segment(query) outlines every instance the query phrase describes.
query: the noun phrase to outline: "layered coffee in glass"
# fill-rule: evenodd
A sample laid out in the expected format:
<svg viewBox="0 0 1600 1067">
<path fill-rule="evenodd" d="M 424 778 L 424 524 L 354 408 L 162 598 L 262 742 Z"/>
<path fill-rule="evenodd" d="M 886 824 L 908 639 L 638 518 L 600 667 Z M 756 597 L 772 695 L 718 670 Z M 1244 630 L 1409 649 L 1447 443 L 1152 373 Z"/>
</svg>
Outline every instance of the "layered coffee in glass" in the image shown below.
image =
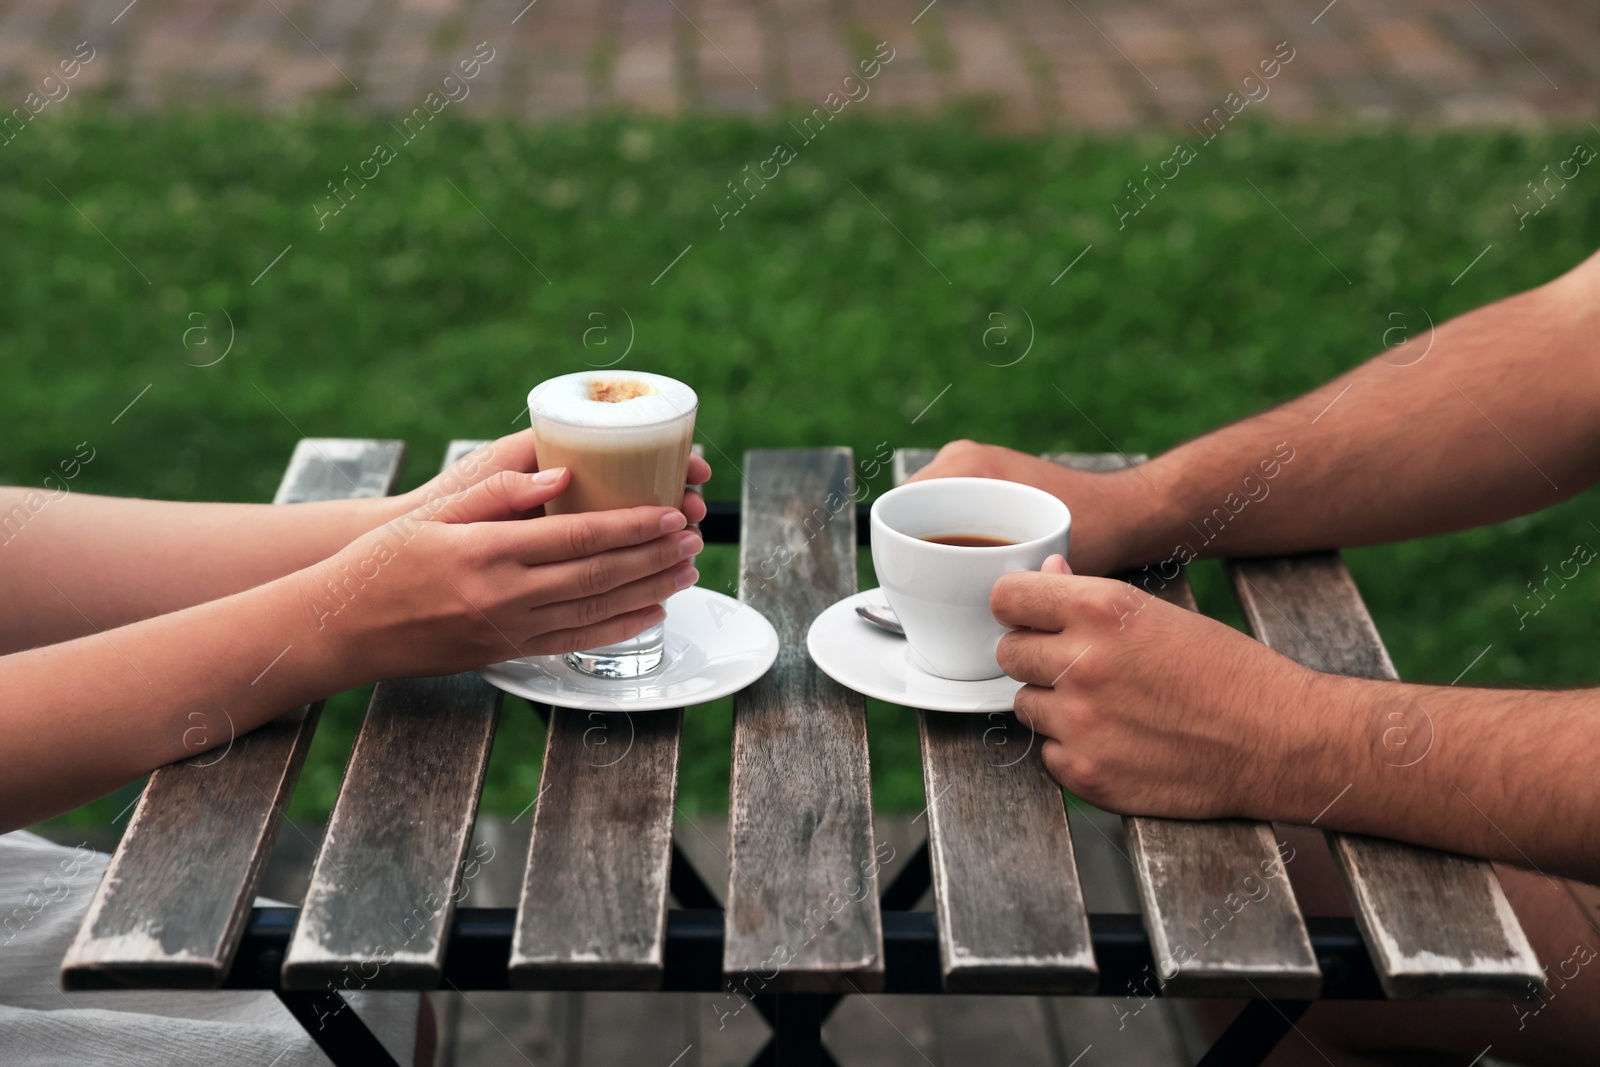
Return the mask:
<svg viewBox="0 0 1600 1067">
<path fill-rule="evenodd" d="M 567 467 L 571 478 L 567 488 L 545 505 L 546 514 L 562 514 L 652 505 L 682 507 L 698 397 L 690 387 L 674 379 L 644 372 L 607 370 L 575 373 L 547 380 L 529 393 L 529 405 L 540 470 Z M 659 623 L 627 642 L 568 654 L 567 663 L 582 673 L 599 677 L 636 678 L 656 670 L 664 659 L 665 625 Z"/>
</svg>

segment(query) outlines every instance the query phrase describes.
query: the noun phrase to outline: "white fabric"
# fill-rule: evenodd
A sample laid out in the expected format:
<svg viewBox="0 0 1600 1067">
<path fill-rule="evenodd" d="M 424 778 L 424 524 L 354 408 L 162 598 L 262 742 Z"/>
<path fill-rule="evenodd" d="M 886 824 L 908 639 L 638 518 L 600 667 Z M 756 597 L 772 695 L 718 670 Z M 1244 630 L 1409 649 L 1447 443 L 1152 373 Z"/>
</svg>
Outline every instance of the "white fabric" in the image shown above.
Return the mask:
<svg viewBox="0 0 1600 1067">
<path fill-rule="evenodd" d="M 27 831 L 0 834 L 0 1063 L 8 1067 L 52 1067 L 69 1064 L 114 1064 L 118 1067 L 207 1067 L 222 1063 L 259 1067 L 328 1067 L 328 1060 L 273 993 L 241 991 L 191 992 L 142 991 L 65 994 L 59 989 L 59 969 L 110 859 L 103 853 L 59 846 Z M 344 996 L 401 1065 L 412 1064 L 418 994 L 355 992 Z"/>
</svg>

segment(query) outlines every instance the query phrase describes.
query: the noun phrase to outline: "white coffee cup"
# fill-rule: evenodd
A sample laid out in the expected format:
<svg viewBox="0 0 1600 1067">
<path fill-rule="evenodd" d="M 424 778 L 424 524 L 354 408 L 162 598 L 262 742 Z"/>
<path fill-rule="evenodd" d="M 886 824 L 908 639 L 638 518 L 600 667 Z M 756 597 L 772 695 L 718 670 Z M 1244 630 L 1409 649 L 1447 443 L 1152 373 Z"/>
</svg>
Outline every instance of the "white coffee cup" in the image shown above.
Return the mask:
<svg viewBox="0 0 1600 1067">
<path fill-rule="evenodd" d="M 881 496 L 871 508 L 871 547 L 874 566 L 882 589 L 906 632 L 912 665 L 928 673 L 954 680 L 979 680 L 1001 676 L 995 648 L 1007 629 L 995 620 L 988 606 L 992 587 L 1001 576 L 1015 571 L 1038 570 L 1051 554 L 1067 554 L 1071 519 L 1067 506 L 1050 493 L 1018 483 L 984 478 L 942 478 L 903 485 Z M 981 536 L 1014 542 L 1006 545 L 971 547 L 932 543 L 924 537 Z"/>
</svg>

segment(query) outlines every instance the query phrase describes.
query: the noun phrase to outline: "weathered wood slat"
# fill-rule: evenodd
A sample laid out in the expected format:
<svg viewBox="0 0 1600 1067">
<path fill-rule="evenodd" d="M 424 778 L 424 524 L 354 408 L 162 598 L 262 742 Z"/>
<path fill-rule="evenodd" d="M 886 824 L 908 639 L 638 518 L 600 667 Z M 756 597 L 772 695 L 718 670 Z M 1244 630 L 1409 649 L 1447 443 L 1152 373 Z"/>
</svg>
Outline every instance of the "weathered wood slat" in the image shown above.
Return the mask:
<svg viewBox="0 0 1600 1067">
<path fill-rule="evenodd" d="M 636 713 L 552 708 L 510 962 L 510 984 L 518 988 L 656 989 L 662 982 L 682 710 Z"/>
<path fill-rule="evenodd" d="M 678 710 L 636 713 L 554 709 L 551 718 L 510 965 L 511 984 L 519 988 L 658 989 L 662 981 L 668 886 L 682 712 Z"/>
<path fill-rule="evenodd" d="M 883 949 L 870 795 L 865 700 L 822 675 L 805 652 L 806 629 L 824 608 L 857 590 L 855 480 L 850 450 L 752 451 L 745 455 L 743 522 L 740 553 L 740 596 L 772 621 L 783 644 L 769 674 L 735 697 L 731 798 L 731 864 L 723 970 L 740 995 L 782 991 L 875 991 L 883 982 Z"/>
<path fill-rule="evenodd" d="M 1541 967 L 1489 862 L 1360 835 L 1329 833 L 1327 838 L 1387 995 L 1406 998 L 1498 994 L 1517 996 L 1544 985 Z M 1398 675 L 1343 560 L 1335 551 L 1289 557 L 1229 561 L 1228 573 L 1251 630 L 1263 643 L 1315 670 L 1359 677 L 1397 681 Z"/>
<path fill-rule="evenodd" d="M 64 990 L 140 987 L 216 988 L 223 981 L 238 946 L 259 877 L 302 764 L 322 704 L 297 708 L 233 742 L 223 757 L 205 756 L 159 769 L 150 778 L 61 969 Z M 338 498 L 383 496 L 392 490 L 404 458 L 403 442 L 332 439 L 301 439 L 274 499 L 278 505 Z"/>
<path fill-rule="evenodd" d="M 312 873 L 311 883 L 283 965 L 282 982 L 287 989 L 430 989 L 440 984 L 447 929 L 462 885 L 487 858 L 466 856 L 502 693 L 473 672 L 446 677 L 381 681 L 375 687 Z M 458 440 L 449 445 L 446 467 L 482 443 Z"/>
<path fill-rule="evenodd" d="M 944 988 L 951 993 L 1082 993 L 1094 990 L 1098 972 L 1089 938 L 1089 930 L 1061 790 L 1049 777 L 1038 755 L 1038 738 L 1011 713 L 973 714 L 918 711 L 928 829 Z"/>
<path fill-rule="evenodd" d="M 1093 991 L 1098 975 L 1062 792 L 1043 766 L 1035 733 L 1007 709 L 981 715 L 918 711 L 927 820 L 944 986 L 948 992 L 1078 993 Z M 901 449 L 895 453 L 895 481 L 903 481 L 932 458 L 932 451 Z"/>
<path fill-rule="evenodd" d="M 1123 823 L 1162 987 L 1170 995 L 1312 998 L 1320 991 L 1321 976 L 1301 912 L 1269 823 L 1240 820 L 1195 821 L 1132 817 Z M 1151 570 L 1119 576 L 1162 599 L 1193 611 L 1199 610 L 1185 574 L 1169 579 Z M 1059 455 L 1048 458 L 1077 469 L 1109 471 L 1144 461 L 1144 457 L 1111 453 Z"/>
</svg>

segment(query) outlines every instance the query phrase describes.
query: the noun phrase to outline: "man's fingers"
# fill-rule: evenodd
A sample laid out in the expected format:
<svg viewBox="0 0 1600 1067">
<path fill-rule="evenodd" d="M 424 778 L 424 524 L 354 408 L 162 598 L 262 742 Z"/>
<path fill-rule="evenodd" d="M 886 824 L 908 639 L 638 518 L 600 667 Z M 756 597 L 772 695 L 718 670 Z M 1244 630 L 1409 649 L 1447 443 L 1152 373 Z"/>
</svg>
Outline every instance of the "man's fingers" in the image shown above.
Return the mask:
<svg viewBox="0 0 1600 1067">
<path fill-rule="evenodd" d="M 686 561 L 667 569 L 619 586 L 599 595 L 568 600 L 534 609 L 532 613 L 535 627 L 543 631 L 552 631 L 596 625 L 614 617 L 662 603 L 675 593 L 693 584 L 698 578 L 698 571 Z"/>
<path fill-rule="evenodd" d="M 1091 648 L 1063 635 L 1015 630 L 1003 636 L 997 649 L 997 660 L 1004 673 L 1019 681 L 1045 688 L 1053 688 L 1080 663 L 1086 651 Z"/>
<path fill-rule="evenodd" d="M 1022 726 L 1033 734 L 1041 738 L 1054 736 L 1049 719 L 1050 699 L 1055 694 L 1048 688 L 1028 684 L 1018 691 L 1013 698 L 1014 713 Z"/>
<path fill-rule="evenodd" d="M 684 528 L 687 519 L 679 509 L 654 506 L 643 506 L 617 510 L 537 517 L 525 520 L 487 524 L 474 531 L 492 551 L 529 565 L 579 559 L 612 550 L 643 544 Z"/>
<path fill-rule="evenodd" d="M 700 455 L 692 454 L 688 464 L 686 480 L 689 485 L 695 486 L 702 485 L 711 479 L 712 471 L 709 463 Z"/>
<path fill-rule="evenodd" d="M 666 610 L 658 604 L 614 617 L 598 625 L 548 632 L 523 643 L 523 655 L 551 655 L 601 647 L 630 639 L 666 618 Z"/>
<path fill-rule="evenodd" d="M 1006 626 L 1059 632 L 1067 626 L 1070 616 L 1070 579 L 1057 575 L 1048 575 L 1036 572 L 1018 572 L 1002 576 L 991 589 L 990 608 L 996 620 Z"/>
<path fill-rule="evenodd" d="M 964 439 L 950 442 L 940 448 L 932 460 L 908 478 L 908 482 L 955 476 L 986 476 L 981 467 L 980 457 L 988 446 Z"/>
<path fill-rule="evenodd" d="M 997 621 L 1006 626 L 1060 632 L 1073 625 L 1114 623 L 1123 615 L 1136 614 L 1145 597 L 1127 583 L 1110 579 L 1034 572 L 1016 572 L 999 578 L 991 591 L 990 608 Z"/>
</svg>

